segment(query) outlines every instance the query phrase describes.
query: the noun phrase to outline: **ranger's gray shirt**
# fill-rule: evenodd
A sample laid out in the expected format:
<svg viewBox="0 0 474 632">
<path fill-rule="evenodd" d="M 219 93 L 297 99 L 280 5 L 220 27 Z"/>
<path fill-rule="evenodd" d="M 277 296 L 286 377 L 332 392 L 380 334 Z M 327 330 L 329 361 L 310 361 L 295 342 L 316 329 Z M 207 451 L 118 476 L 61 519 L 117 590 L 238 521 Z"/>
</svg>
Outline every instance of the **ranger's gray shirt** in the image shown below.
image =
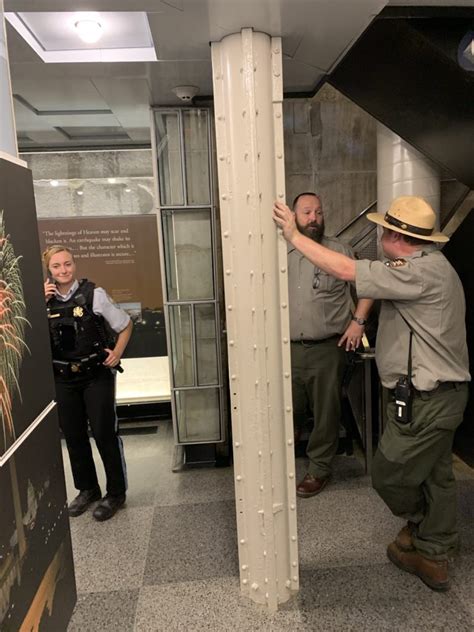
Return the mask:
<svg viewBox="0 0 474 632">
<path fill-rule="evenodd" d="M 94 314 L 102 316 L 116 333 L 119 333 L 125 329 L 131 319 L 128 314 L 112 301 L 103 288 L 95 287 L 93 295 L 93 310 Z M 66 295 L 61 294 L 56 289 L 56 298 L 61 301 L 65 302 L 70 299 L 79 287 L 79 283 L 76 279 Z"/>
<path fill-rule="evenodd" d="M 288 253 L 288 273 L 290 316 L 290 336 L 292 341 L 305 340 L 321 340 L 344 332 L 350 322 L 352 302 L 349 284 L 333 277 L 316 267 L 300 253 L 292 247 Z M 330 249 L 354 258 L 352 250 L 346 245 L 335 238 L 324 236 L 320 244 Z"/>
<path fill-rule="evenodd" d="M 462 382 L 470 380 L 465 325 L 465 301 L 463 289 L 458 275 L 445 257 L 435 246 L 430 245 L 412 255 L 389 262 L 361 260 L 356 262 L 356 290 L 360 298 L 382 299 L 376 345 L 376 361 L 382 383 L 386 388 L 394 388 L 398 378 L 407 374 L 410 330 L 401 313 L 414 332 L 412 343 L 412 383 L 417 390 L 431 391 L 442 382 Z"/>
</svg>

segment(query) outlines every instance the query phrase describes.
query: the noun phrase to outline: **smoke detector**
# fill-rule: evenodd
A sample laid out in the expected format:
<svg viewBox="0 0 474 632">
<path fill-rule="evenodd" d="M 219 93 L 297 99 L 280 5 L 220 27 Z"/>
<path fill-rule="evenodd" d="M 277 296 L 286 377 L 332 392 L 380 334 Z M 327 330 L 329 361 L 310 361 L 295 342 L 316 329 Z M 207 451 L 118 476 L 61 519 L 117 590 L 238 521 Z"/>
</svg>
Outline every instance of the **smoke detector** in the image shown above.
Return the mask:
<svg viewBox="0 0 474 632">
<path fill-rule="evenodd" d="M 181 101 L 188 102 L 192 100 L 199 92 L 199 88 L 195 86 L 178 86 L 172 90 Z"/>
</svg>

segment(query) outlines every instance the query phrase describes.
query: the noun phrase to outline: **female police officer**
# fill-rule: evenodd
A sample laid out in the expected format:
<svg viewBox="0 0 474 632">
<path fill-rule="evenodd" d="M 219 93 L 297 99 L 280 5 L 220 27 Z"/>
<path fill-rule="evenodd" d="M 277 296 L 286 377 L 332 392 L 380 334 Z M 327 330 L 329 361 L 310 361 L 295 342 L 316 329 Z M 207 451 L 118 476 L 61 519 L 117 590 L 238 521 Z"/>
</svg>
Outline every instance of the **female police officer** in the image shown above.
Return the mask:
<svg viewBox="0 0 474 632">
<path fill-rule="evenodd" d="M 75 278 L 76 268 L 72 252 L 63 246 L 52 246 L 43 253 L 43 260 L 48 276 L 44 288 L 47 304 L 60 427 L 65 435 L 75 486 L 80 492 L 69 506 L 69 516 L 79 516 L 94 502 L 100 500 L 93 512 L 94 519 L 101 521 L 111 518 L 125 502 L 127 483 L 122 441 L 117 432 L 118 428 L 115 407 L 115 373 L 112 369 L 118 366 L 131 334 L 132 326 L 129 316 L 112 302 L 104 290 L 86 279 L 79 281 Z M 105 468 L 107 493 L 102 500 L 88 435 L 88 420 Z"/>
<path fill-rule="evenodd" d="M 424 199 L 405 195 L 394 200 L 385 214 L 369 214 L 368 219 L 384 227 L 381 244 L 388 261 L 354 260 L 325 248 L 299 233 L 290 210 L 280 202 L 274 205 L 274 221 L 282 228 L 284 237 L 314 264 L 337 278 L 356 282 L 357 296 L 382 300 L 376 346 L 376 359 L 381 382 L 390 391 L 386 426 L 375 457 L 372 472 L 373 485 L 393 513 L 409 521 L 386 550 L 390 561 L 403 570 L 416 575 L 432 589 L 441 591 L 449 589 L 447 557 L 457 546 L 456 515 L 456 489 L 452 469 L 452 446 L 455 428 L 461 423 L 467 399 L 469 375 L 465 325 L 465 302 L 461 283 L 455 271 L 433 242 L 445 242 L 449 238 L 435 230 L 435 213 Z"/>
</svg>

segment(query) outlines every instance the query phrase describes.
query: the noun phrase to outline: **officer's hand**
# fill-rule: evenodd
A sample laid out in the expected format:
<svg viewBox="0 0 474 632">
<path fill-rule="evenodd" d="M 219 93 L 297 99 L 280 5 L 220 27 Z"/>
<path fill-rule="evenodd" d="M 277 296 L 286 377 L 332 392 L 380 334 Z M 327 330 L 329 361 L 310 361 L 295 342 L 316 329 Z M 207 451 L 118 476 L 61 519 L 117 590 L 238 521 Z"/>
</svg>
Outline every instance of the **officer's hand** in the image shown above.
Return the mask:
<svg viewBox="0 0 474 632">
<path fill-rule="evenodd" d="M 47 279 L 44 283 L 44 289 L 45 297 L 46 301 L 47 301 L 52 298 L 55 294 L 56 290 L 56 285 L 48 280 Z"/>
<path fill-rule="evenodd" d="M 288 206 L 280 202 L 275 201 L 273 209 L 273 221 L 282 229 L 284 238 L 288 241 L 291 242 L 294 237 L 298 232 L 296 225 L 294 213 L 290 210 Z"/>
<path fill-rule="evenodd" d="M 113 350 L 106 348 L 105 349 L 106 353 L 107 351 L 107 357 L 105 361 L 104 360 L 103 365 L 109 368 L 112 368 L 116 366 L 120 363 L 120 355 L 119 355 Z"/>
<path fill-rule="evenodd" d="M 338 342 L 338 346 L 345 346 L 346 351 L 356 350 L 360 346 L 363 334 L 364 334 L 364 325 L 359 325 L 356 321 L 351 321 L 345 332 Z"/>
</svg>

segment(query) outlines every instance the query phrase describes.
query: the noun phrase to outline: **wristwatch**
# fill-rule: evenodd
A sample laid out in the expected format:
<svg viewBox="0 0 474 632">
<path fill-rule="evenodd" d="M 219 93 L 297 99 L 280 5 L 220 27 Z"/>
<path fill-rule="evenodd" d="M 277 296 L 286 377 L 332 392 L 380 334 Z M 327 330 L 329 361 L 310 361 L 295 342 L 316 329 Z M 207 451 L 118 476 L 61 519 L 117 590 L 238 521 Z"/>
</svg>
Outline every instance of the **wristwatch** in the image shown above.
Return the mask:
<svg viewBox="0 0 474 632">
<path fill-rule="evenodd" d="M 352 320 L 356 322 L 357 324 L 361 326 L 365 326 L 367 322 L 367 319 L 361 318 L 359 318 L 354 315 L 352 316 Z"/>
</svg>

